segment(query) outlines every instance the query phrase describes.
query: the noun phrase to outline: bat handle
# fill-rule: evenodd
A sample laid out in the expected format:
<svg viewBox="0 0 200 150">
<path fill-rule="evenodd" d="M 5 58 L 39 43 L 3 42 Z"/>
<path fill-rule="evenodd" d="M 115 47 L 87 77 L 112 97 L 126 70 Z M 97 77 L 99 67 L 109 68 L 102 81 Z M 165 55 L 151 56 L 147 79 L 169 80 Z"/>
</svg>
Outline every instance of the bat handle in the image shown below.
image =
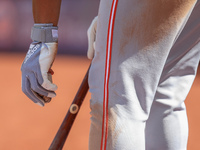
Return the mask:
<svg viewBox="0 0 200 150">
<path fill-rule="evenodd" d="M 90 67 L 89 67 L 85 76 L 73 101 L 60 127 L 49 148 L 49 150 L 62 150 L 62 149 L 70 131 L 76 117 L 79 111 L 83 101 L 87 93 L 89 88 L 88 83 L 88 75 Z"/>
</svg>

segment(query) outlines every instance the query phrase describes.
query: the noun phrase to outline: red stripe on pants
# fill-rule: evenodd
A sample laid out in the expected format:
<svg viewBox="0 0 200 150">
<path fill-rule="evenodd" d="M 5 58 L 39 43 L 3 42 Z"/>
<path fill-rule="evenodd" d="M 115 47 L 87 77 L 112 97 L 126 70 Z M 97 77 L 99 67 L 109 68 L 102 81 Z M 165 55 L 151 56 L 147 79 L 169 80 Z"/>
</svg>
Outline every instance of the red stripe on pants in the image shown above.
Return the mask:
<svg viewBox="0 0 200 150">
<path fill-rule="evenodd" d="M 102 129 L 101 146 L 101 150 L 106 150 L 107 143 L 108 129 L 108 106 L 109 84 L 110 72 L 111 58 L 112 50 L 113 36 L 114 24 L 116 12 L 118 0 L 113 0 L 111 9 L 110 14 L 108 29 L 107 40 L 106 58 L 105 66 L 105 70 L 104 87 L 104 91 L 103 108 L 103 112 Z"/>
</svg>

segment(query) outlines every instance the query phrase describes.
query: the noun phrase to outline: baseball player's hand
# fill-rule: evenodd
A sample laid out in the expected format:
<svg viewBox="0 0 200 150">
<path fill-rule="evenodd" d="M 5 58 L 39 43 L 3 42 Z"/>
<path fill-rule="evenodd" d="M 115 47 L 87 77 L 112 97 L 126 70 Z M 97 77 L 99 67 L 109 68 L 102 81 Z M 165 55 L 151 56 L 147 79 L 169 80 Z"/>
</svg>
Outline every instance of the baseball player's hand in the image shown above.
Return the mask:
<svg viewBox="0 0 200 150">
<path fill-rule="evenodd" d="M 56 28 L 51 25 L 49 26 L 45 24 L 35 24 L 32 30 L 32 40 L 35 42 L 32 42 L 23 63 L 21 67 L 22 77 L 22 90 L 26 95 L 29 99 L 30 99 L 35 103 L 41 106 L 45 106 L 45 103 L 50 102 L 52 98 L 56 96 L 55 90 L 58 89 L 56 85 L 52 83 L 52 76 L 53 72 L 51 69 L 51 67 L 55 58 L 57 51 L 57 28 Z"/>
<path fill-rule="evenodd" d="M 88 47 L 87 56 L 89 59 L 93 59 L 94 55 L 95 45 L 96 36 L 96 32 L 97 24 L 98 16 L 96 16 L 93 20 L 89 28 L 88 29 L 87 33 L 88 39 Z"/>
</svg>

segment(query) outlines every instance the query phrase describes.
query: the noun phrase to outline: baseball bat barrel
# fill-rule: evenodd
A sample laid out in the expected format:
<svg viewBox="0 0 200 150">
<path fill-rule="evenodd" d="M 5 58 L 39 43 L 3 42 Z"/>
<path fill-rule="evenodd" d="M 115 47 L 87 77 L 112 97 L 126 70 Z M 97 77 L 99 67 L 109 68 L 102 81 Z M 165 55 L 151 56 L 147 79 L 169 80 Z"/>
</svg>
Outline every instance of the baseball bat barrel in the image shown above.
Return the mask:
<svg viewBox="0 0 200 150">
<path fill-rule="evenodd" d="M 87 93 L 89 88 L 88 83 L 88 77 L 89 67 L 85 76 L 82 82 L 70 107 L 60 127 L 49 148 L 49 150 L 62 150 L 62 149 L 70 131 L 76 117 L 79 111 L 83 101 Z"/>
</svg>

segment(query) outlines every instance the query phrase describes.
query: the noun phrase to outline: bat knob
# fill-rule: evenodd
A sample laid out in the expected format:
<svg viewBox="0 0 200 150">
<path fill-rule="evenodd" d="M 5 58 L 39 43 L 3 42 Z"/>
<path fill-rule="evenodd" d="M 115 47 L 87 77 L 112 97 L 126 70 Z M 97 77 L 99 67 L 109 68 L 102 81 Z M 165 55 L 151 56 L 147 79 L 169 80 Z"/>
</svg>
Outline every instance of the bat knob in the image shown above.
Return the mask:
<svg viewBox="0 0 200 150">
<path fill-rule="evenodd" d="M 72 114 L 76 114 L 78 112 L 79 108 L 80 107 L 76 104 L 72 104 L 70 107 L 70 113 Z"/>
</svg>

